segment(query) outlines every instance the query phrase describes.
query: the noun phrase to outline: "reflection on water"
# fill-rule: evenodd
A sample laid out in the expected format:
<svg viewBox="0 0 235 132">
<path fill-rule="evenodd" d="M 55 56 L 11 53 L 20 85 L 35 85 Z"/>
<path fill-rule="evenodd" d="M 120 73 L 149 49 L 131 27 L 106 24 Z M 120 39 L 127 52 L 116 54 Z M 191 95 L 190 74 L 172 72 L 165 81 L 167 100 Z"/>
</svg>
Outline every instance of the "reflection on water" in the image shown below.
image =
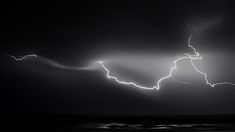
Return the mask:
<svg viewBox="0 0 235 132">
<path fill-rule="evenodd" d="M 111 122 L 113 123 L 96 123 L 84 124 L 78 127 L 86 129 L 96 130 L 103 131 L 101 130 L 107 131 L 111 130 L 109 131 L 117 130 L 115 131 L 129 130 L 133 131 L 138 130 L 147 130 L 170 131 L 203 131 L 208 132 L 208 131 L 212 132 L 220 131 L 218 132 L 227 131 L 225 132 L 231 131 L 235 131 L 235 124 L 132 124 L 116 122 Z"/>
</svg>

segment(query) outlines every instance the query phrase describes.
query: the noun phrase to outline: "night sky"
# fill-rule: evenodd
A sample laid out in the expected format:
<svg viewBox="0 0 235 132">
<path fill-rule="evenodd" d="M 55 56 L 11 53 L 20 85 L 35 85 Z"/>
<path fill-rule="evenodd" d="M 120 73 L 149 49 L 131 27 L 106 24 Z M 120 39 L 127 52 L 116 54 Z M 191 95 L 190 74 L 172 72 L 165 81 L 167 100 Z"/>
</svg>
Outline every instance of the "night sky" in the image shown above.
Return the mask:
<svg viewBox="0 0 235 132">
<path fill-rule="evenodd" d="M 183 61 L 178 64 L 178 69 L 174 72 L 174 76 L 177 80 L 186 81 L 190 84 L 182 84 L 169 79 L 163 82 L 159 91 L 139 89 L 132 86 L 121 85 L 114 81 L 106 78 L 105 71 L 101 69 L 85 70 L 61 69 L 48 64 L 45 58 L 61 64 L 73 67 L 85 67 L 97 60 L 107 60 L 106 65 L 112 70 L 112 74 L 117 76 L 122 80 L 134 81 L 142 85 L 149 86 L 168 73 L 174 59 L 192 51 L 187 46 L 187 40 L 192 34 L 192 44 L 203 57 L 203 61 L 196 63 L 201 70 L 207 73 L 209 81 L 214 83 L 228 81 L 235 83 L 235 61 L 234 56 L 235 44 L 235 11 L 233 1 L 219 0 L 202 0 L 173 1 L 167 0 L 154 2 L 145 0 L 121 1 L 86 1 L 82 0 L 72 3 L 63 1 L 51 2 L 37 2 L 33 1 L 23 2 L 3 2 L 1 10 L 1 56 L 0 60 L 1 68 L 1 112 L 38 112 L 59 113 L 83 115 L 165 115 L 184 114 L 188 115 L 195 114 L 235 114 L 235 86 L 227 85 L 221 85 L 213 88 L 207 85 L 203 77 L 193 70 L 189 62 Z M 35 53 L 41 58 L 32 58 L 21 61 L 16 61 L 8 56 L 8 53 L 17 57 Z"/>
</svg>

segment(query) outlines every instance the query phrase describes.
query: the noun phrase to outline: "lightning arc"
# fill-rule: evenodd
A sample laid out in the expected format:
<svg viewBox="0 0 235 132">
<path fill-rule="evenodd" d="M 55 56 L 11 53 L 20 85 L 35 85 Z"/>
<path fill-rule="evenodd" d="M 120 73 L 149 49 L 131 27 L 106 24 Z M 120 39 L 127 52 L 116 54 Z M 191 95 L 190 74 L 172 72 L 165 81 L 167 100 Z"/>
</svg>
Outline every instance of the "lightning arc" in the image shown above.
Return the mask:
<svg viewBox="0 0 235 132">
<path fill-rule="evenodd" d="M 7 56 L 11 57 L 12 58 L 17 61 L 21 61 L 27 58 L 35 57 L 39 57 L 38 56 L 34 54 L 22 56 L 23 57 L 16 58 L 15 56 L 7 54 Z"/>
<path fill-rule="evenodd" d="M 108 79 L 112 79 L 121 84 L 127 85 L 131 85 L 142 89 L 147 89 L 151 90 L 154 89 L 159 90 L 160 88 L 160 83 L 165 80 L 172 77 L 172 73 L 176 68 L 177 70 L 177 62 L 182 60 L 185 59 L 189 59 L 191 63 L 191 64 L 196 71 L 200 74 L 204 76 L 204 80 L 206 81 L 206 84 L 212 87 L 215 87 L 217 85 L 221 85 L 226 84 L 231 85 L 235 85 L 235 84 L 234 84 L 230 82 L 225 82 L 211 83 L 208 81 L 207 74 L 201 71 L 195 66 L 194 61 L 195 60 L 202 60 L 202 58 L 199 53 L 191 44 L 191 40 L 192 36 L 190 34 L 190 37 L 188 39 L 188 47 L 192 49 L 194 51 L 194 55 L 191 55 L 187 53 L 184 54 L 187 56 L 183 56 L 174 60 L 173 62 L 174 64 L 172 68 L 170 70 L 169 74 L 164 77 L 163 77 L 157 81 L 156 85 L 155 85 L 151 87 L 147 87 L 139 85 L 133 82 L 130 82 L 120 81 L 117 77 L 110 75 L 110 70 L 105 66 L 104 61 L 98 61 L 98 62 L 106 72 L 106 76 Z"/>
<path fill-rule="evenodd" d="M 96 61 L 105 71 L 106 72 L 106 76 L 108 79 L 112 79 L 118 83 L 120 84 L 129 85 L 139 88 L 143 89 L 152 90 L 154 89 L 159 90 L 160 88 L 160 84 L 165 80 L 170 78 L 174 79 L 173 75 L 172 77 L 172 72 L 177 69 L 177 62 L 186 59 L 190 60 L 191 64 L 196 71 L 200 74 L 204 76 L 204 79 L 207 85 L 211 86 L 209 87 L 214 87 L 218 85 L 235 85 L 234 83 L 228 82 L 221 82 L 213 83 L 209 82 L 207 74 L 201 71 L 195 66 L 194 61 L 195 60 L 202 60 L 202 58 L 199 53 L 191 44 L 191 40 L 192 36 L 190 35 L 188 39 L 187 46 L 193 50 L 194 54 L 192 55 L 188 54 L 190 53 L 185 53 L 185 56 L 180 57 L 175 59 L 173 62 L 174 65 L 171 68 L 168 75 L 165 76 L 158 80 L 155 85 L 151 87 L 147 87 L 139 85 L 133 82 L 128 82 L 119 80 L 117 77 L 110 75 L 110 70 L 105 66 L 104 61 Z M 97 68 L 96 64 L 95 66 L 94 64 L 86 67 L 77 67 L 67 66 L 60 64 L 56 62 L 55 61 L 40 57 L 42 59 L 46 62 L 52 66 L 63 69 L 76 70 L 92 70 Z M 27 58 L 34 57 L 38 57 L 37 55 L 33 54 L 29 55 L 26 55 L 22 57 L 18 58 L 15 58 L 17 57 L 10 55 L 6 55 L 17 61 L 22 61 Z M 177 80 L 177 82 L 182 83 L 182 82 Z M 188 83 L 183 83 L 186 84 Z"/>
</svg>

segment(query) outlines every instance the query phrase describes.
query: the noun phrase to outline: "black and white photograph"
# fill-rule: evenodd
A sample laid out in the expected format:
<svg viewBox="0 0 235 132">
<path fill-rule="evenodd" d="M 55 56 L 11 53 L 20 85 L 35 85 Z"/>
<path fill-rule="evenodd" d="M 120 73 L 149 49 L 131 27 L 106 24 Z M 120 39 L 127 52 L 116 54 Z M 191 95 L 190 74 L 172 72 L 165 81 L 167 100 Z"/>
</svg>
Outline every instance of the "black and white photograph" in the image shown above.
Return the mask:
<svg viewBox="0 0 235 132">
<path fill-rule="evenodd" d="M 21 131 L 40 132 L 44 131 L 73 132 L 169 132 L 235 132 L 235 126 L 235 3 L 231 0 L 100 0 L 88 1 L 84 0 L 70 1 L 37 1 L 1 1 L 1 40 L 0 55 L 1 83 L 0 90 L 1 104 L 0 108 L 2 124 L 0 131 L 6 132 L 15 131 Z"/>
</svg>

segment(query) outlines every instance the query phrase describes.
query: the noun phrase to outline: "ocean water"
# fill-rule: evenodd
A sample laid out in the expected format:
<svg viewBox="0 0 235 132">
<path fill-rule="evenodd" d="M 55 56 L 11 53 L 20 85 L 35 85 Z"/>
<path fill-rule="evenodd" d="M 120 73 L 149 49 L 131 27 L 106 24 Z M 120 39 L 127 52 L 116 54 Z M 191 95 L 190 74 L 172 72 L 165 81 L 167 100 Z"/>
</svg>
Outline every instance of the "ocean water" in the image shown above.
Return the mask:
<svg viewBox="0 0 235 132">
<path fill-rule="evenodd" d="M 98 123 L 82 124 L 78 126 L 77 125 L 77 129 L 93 132 L 98 132 L 113 131 L 117 132 L 128 131 L 133 131 L 131 132 L 138 131 L 161 131 L 178 131 L 176 132 L 185 131 L 192 131 L 201 132 L 199 131 L 208 132 L 235 132 L 235 124 L 130 124 L 118 122 L 113 122 L 109 123 Z"/>
<path fill-rule="evenodd" d="M 231 132 L 235 132 L 235 115 L 190 115 L 184 116 L 180 115 L 176 116 L 78 116 L 74 115 L 48 114 L 39 114 L 35 115 L 18 115 L 8 116 L 3 124 L 4 131 L 29 131 L 34 132 L 36 131 L 40 132 L 44 131 L 73 132 L 172 132 Z"/>
</svg>

